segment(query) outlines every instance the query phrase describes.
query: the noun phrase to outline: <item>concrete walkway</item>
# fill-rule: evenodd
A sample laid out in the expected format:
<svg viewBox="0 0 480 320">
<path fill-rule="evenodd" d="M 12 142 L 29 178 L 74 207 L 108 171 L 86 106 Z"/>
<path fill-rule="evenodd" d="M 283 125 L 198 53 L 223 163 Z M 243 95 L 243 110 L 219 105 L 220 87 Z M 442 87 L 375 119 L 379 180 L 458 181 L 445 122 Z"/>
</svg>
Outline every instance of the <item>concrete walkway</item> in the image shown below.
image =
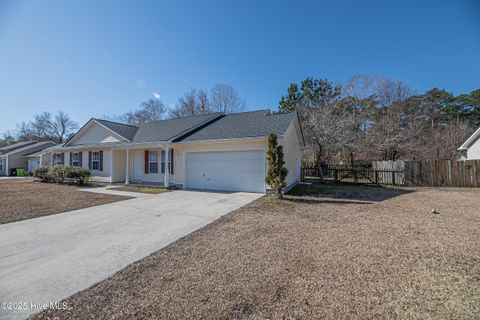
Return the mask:
<svg viewBox="0 0 480 320">
<path fill-rule="evenodd" d="M 147 195 L 134 199 L 12 223 L 0 225 L 0 302 L 26 302 L 27 309 L 21 310 L 5 310 L 5 305 L 0 305 L 0 319 L 22 319 L 33 313 L 40 311 L 39 304 L 57 302 L 106 278 L 133 262 L 140 259 L 224 215 L 262 196 L 261 194 L 243 193 L 220 193 L 193 191 L 174 191 L 157 195 Z"/>
</svg>

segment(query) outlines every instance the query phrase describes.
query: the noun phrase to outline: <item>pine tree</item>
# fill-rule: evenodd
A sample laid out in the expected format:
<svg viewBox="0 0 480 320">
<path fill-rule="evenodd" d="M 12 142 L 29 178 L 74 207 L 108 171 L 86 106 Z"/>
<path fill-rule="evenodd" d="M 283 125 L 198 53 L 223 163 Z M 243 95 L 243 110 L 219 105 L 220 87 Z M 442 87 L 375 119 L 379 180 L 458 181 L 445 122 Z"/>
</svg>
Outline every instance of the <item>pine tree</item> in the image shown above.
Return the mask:
<svg viewBox="0 0 480 320">
<path fill-rule="evenodd" d="M 267 153 L 268 169 L 267 177 L 265 179 L 266 183 L 271 187 L 272 193 L 275 197 L 282 198 L 282 190 L 286 185 L 285 179 L 289 171 L 285 167 L 284 154 L 282 146 L 278 145 L 278 141 L 277 136 L 272 132 L 268 137 L 268 149 Z"/>
</svg>

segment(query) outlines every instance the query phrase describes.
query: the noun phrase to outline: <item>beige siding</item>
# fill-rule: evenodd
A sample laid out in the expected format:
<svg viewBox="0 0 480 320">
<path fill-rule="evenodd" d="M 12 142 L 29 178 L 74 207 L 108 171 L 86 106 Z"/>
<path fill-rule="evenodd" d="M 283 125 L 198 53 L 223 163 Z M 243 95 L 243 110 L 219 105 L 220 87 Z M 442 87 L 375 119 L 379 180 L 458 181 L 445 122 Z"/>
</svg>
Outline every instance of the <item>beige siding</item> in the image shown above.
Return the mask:
<svg viewBox="0 0 480 320">
<path fill-rule="evenodd" d="M 280 142 L 284 149 L 285 159 L 285 166 L 288 170 L 288 174 L 286 180 L 287 184 L 287 188 L 292 185 L 298 183 L 300 178 L 301 152 L 300 142 L 295 122 L 292 122 L 288 128 L 283 138 Z"/>
<path fill-rule="evenodd" d="M 92 177 L 110 177 L 111 171 L 111 156 L 112 154 L 110 149 L 94 148 L 96 149 L 87 149 L 89 150 L 81 149 L 71 149 L 64 152 L 64 165 L 70 165 L 70 153 L 82 152 L 82 167 L 88 169 L 89 161 L 89 151 L 99 151 L 103 150 L 103 171 L 95 170 L 91 170 Z M 51 153 L 48 158 L 50 159 L 49 164 L 51 163 Z M 61 152 L 56 152 L 59 153 Z"/>
<path fill-rule="evenodd" d="M 230 151 L 253 150 L 266 150 L 266 139 L 259 140 L 239 140 L 237 141 L 233 140 L 222 142 L 195 143 L 189 144 L 182 144 L 172 145 L 175 151 L 174 160 L 175 183 L 185 185 L 186 156 L 187 152 L 217 151 Z"/>
<path fill-rule="evenodd" d="M 467 160 L 473 160 L 480 159 L 480 138 L 479 138 L 468 148 L 467 153 Z"/>
<path fill-rule="evenodd" d="M 96 123 L 92 123 L 90 127 L 86 129 L 86 131 L 81 134 L 69 143 L 69 145 L 81 145 L 103 143 L 109 143 L 122 141 L 122 139 L 114 133 L 108 129 Z"/>
</svg>

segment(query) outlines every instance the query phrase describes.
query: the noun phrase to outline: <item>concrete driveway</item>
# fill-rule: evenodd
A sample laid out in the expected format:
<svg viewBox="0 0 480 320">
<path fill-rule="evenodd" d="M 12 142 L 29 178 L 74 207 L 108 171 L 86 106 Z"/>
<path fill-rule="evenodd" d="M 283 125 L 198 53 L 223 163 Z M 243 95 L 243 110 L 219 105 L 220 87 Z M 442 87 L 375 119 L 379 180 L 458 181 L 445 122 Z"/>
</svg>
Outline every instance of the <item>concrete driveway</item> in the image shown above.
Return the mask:
<svg viewBox="0 0 480 320">
<path fill-rule="evenodd" d="M 193 191 L 176 191 L 158 195 L 151 195 L 109 204 L 18 222 L 0 225 L 0 304 L 0 319 L 22 319 L 41 310 L 42 304 L 55 303 L 106 278 L 133 262 L 140 259 L 224 215 L 258 198 L 262 194 L 242 193 L 220 193 Z M 21 303 L 21 305 L 5 305 L 4 302 Z M 7 310 L 10 306 L 16 309 L 22 306 L 23 310 Z"/>
</svg>

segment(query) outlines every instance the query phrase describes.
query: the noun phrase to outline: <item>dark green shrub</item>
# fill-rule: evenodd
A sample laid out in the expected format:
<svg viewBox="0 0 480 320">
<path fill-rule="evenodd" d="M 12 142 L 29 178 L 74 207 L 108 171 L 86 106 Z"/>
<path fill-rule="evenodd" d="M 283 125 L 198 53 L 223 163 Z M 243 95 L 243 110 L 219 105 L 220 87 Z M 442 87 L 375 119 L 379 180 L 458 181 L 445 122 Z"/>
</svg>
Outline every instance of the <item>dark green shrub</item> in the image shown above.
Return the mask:
<svg viewBox="0 0 480 320">
<path fill-rule="evenodd" d="M 49 167 L 45 166 L 43 166 L 38 168 L 33 171 L 33 176 L 34 176 L 41 179 L 44 182 L 49 182 L 50 178 L 49 171 Z"/>
<path fill-rule="evenodd" d="M 59 165 L 55 166 L 47 167 L 42 167 L 37 169 L 33 171 L 33 176 L 40 178 L 44 182 L 70 183 L 82 185 L 88 182 L 90 178 L 91 174 L 89 170 L 84 168 Z"/>
</svg>

